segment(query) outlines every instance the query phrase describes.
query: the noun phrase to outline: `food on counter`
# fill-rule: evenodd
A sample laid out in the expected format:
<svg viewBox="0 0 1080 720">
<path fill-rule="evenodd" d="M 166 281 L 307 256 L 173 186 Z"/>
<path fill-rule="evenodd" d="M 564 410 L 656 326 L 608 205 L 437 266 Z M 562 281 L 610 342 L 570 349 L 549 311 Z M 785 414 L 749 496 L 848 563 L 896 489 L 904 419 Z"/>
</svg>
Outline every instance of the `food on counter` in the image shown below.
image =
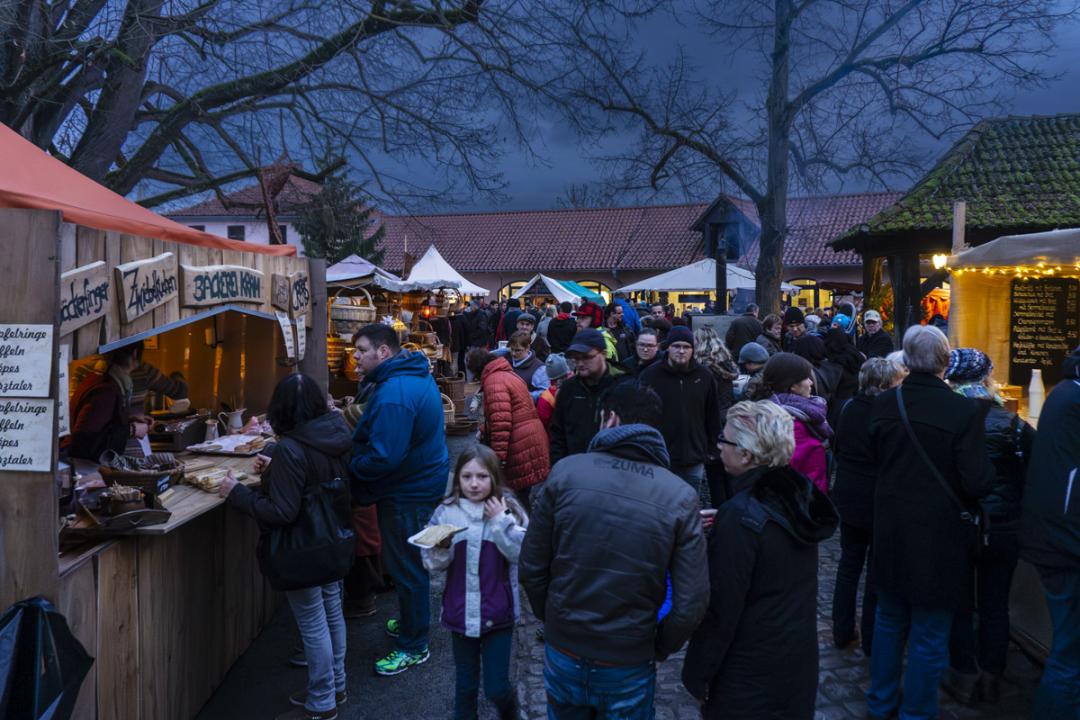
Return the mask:
<svg viewBox="0 0 1080 720">
<path fill-rule="evenodd" d="M 215 469 L 196 473 L 187 476 L 187 482 L 192 485 L 208 492 L 216 492 L 227 475 L 229 471 L 225 469 Z M 239 481 L 243 481 L 247 478 L 247 474 L 236 470 L 232 471 L 234 478 Z"/>
<path fill-rule="evenodd" d="M 145 457 L 137 457 L 118 454 L 110 451 L 103 455 L 103 467 L 114 470 L 130 472 L 169 472 L 177 470 L 180 466 L 174 455 L 166 452 L 153 453 Z"/>
<path fill-rule="evenodd" d="M 141 501 L 142 497 L 142 491 L 138 488 L 117 484 L 113 484 L 106 489 L 102 494 L 104 497 L 108 497 L 115 501 L 122 502 L 130 502 Z"/>
<path fill-rule="evenodd" d="M 197 452 L 222 453 L 242 455 L 253 455 L 265 447 L 267 440 L 258 435 L 229 435 L 217 439 L 213 441 L 189 446 L 187 450 Z"/>
</svg>

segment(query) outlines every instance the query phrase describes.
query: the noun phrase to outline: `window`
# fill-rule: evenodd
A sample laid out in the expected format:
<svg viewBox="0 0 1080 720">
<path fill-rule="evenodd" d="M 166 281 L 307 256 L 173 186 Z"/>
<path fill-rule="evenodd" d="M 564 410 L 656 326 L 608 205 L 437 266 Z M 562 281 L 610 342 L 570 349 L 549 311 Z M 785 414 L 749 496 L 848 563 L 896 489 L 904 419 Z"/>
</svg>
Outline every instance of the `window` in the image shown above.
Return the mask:
<svg viewBox="0 0 1080 720">
<path fill-rule="evenodd" d="M 205 225 L 190 225 L 191 228 L 201 232 L 205 232 Z"/>
<path fill-rule="evenodd" d="M 227 228 L 227 237 L 232 240 L 245 241 L 245 226 L 241 225 L 229 225 Z"/>
<path fill-rule="evenodd" d="M 277 226 L 278 227 L 280 238 L 281 243 L 286 244 L 288 243 L 288 226 L 283 224 Z"/>
<path fill-rule="evenodd" d="M 792 295 L 791 305 L 807 310 L 830 307 L 833 302 L 833 291 L 821 289 L 816 279 L 802 278 L 800 279 L 793 279 L 788 282 L 801 288 L 799 292 Z"/>
</svg>

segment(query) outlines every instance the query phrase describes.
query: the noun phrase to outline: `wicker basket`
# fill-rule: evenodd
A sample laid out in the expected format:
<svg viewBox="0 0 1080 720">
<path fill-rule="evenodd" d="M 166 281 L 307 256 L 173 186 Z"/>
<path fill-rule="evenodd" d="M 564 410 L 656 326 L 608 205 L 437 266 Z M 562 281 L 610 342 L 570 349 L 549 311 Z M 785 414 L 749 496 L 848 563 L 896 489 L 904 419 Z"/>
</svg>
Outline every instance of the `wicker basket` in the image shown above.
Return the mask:
<svg viewBox="0 0 1080 720">
<path fill-rule="evenodd" d="M 456 409 L 454 401 L 447 395 L 441 393 L 442 402 L 444 414 L 444 423 L 447 427 L 455 425 L 455 415 Z"/>
<path fill-rule="evenodd" d="M 344 362 L 344 353 L 348 351 L 348 345 L 344 340 L 336 335 L 328 335 L 326 340 L 327 346 L 327 359 L 329 372 L 332 376 L 336 376 L 341 373 Z"/>
<path fill-rule="evenodd" d="M 426 325 L 428 329 L 410 332 L 408 338 L 410 342 L 423 346 L 440 346 L 441 343 L 437 334 L 433 329 L 433 326 L 428 322 L 420 319 L 417 324 L 422 323 Z"/>
<path fill-rule="evenodd" d="M 459 407 L 463 404 L 465 393 L 465 387 L 466 381 L 465 374 L 459 372 L 457 376 L 440 378 L 438 382 L 441 390 Z"/>
<path fill-rule="evenodd" d="M 337 331 L 351 335 L 356 333 L 359 329 L 376 321 L 376 308 L 368 291 L 364 288 L 357 288 L 365 294 L 363 298 L 358 296 L 346 297 L 336 296 L 330 306 L 330 318 Z"/>
</svg>

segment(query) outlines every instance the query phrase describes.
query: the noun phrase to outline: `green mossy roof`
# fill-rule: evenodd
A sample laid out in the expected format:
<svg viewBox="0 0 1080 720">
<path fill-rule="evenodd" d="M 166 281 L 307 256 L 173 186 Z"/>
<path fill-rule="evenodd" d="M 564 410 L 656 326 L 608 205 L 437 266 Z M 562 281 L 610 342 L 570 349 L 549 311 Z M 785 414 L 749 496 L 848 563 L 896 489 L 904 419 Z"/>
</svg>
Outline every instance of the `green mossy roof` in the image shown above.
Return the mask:
<svg viewBox="0 0 1080 720">
<path fill-rule="evenodd" d="M 1010 117 L 985 120 L 973 127 L 909 193 L 867 221 L 870 237 L 902 232 L 951 229 L 953 202 L 966 200 L 966 223 L 969 228 L 1059 228 L 1080 226 L 1080 114 L 1065 114 L 1049 117 Z M 859 232 L 854 228 L 845 239 Z"/>
</svg>

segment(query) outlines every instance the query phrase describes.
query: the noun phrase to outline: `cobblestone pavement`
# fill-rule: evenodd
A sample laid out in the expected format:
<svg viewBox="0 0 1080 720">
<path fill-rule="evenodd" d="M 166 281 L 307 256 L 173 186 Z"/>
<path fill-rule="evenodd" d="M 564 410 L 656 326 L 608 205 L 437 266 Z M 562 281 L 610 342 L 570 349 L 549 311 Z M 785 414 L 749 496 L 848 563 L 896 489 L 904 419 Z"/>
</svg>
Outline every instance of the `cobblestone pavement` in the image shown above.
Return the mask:
<svg viewBox="0 0 1080 720">
<path fill-rule="evenodd" d="M 816 720 L 846 720 L 866 717 L 865 694 L 869 685 L 868 660 L 860 650 L 849 652 L 838 650 L 832 644 L 830 613 L 834 578 L 840 552 L 838 535 L 821 546 L 818 603 L 818 628 L 820 655 L 820 668 Z M 942 692 L 940 717 L 944 720 L 979 718 L 990 720 L 1025 720 L 1030 717 L 1030 700 L 1041 670 L 1012 646 L 1000 701 L 995 707 L 982 704 L 972 708 L 959 706 Z M 542 675 L 543 645 L 535 640 L 534 633 L 538 624 L 530 615 L 517 629 L 516 659 L 518 688 L 529 720 L 538 720 L 546 717 Z M 661 664 L 658 669 L 656 715 L 658 720 L 684 720 L 701 717 L 696 703 L 681 686 L 680 675 L 684 653 L 680 652 Z"/>
</svg>

